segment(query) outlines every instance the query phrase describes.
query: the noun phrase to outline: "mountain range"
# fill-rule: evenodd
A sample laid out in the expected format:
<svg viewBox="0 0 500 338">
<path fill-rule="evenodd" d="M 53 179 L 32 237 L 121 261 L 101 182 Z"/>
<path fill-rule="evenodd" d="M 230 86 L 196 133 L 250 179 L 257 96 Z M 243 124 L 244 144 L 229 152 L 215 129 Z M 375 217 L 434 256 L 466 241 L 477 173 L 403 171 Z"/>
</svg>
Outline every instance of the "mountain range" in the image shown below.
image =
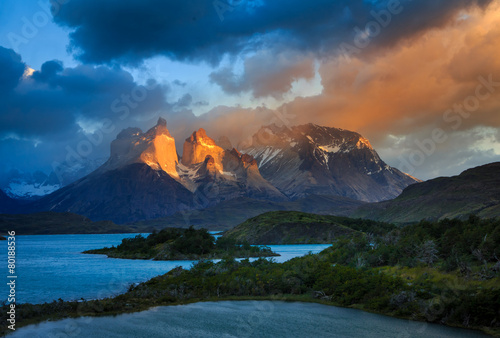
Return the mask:
<svg viewBox="0 0 500 338">
<path fill-rule="evenodd" d="M 124 223 L 170 216 L 177 213 L 214 207 L 221 203 L 237 199 L 249 199 L 268 202 L 288 202 L 314 195 L 327 195 L 368 202 L 387 200 L 396 196 L 407 186 L 418 181 L 383 162 L 367 140 L 357 133 L 340 129 L 323 127 L 311 124 L 289 128 L 272 125 L 264 127 L 254 135 L 252 145 L 247 149 L 238 150 L 232 147 L 229 139 L 221 136 L 216 142 L 201 128 L 185 139 L 181 157 L 176 147 L 175 140 L 167 128 L 167 121 L 161 117 L 155 126 L 145 132 L 138 128 L 128 128 L 120 132 L 111 144 L 109 159 L 90 174 L 34 202 L 22 209 L 32 212 L 52 211 L 61 212 L 70 212 L 86 216 L 95 221 L 108 220 Z"/>
<path fill-rule="evenodd" d="M 162 227 L 166 225 L 229 228 L 261 213 L 276 210 L 292 210 L 332 215 L 350 216 L 402 223 L 428 218 L 463 216 L 466 211 L 487 216 L 498 215 L 498 195 L 496 178 L 500 169 L 497 164 L 474 169 L 455 178 L 444 178 L 423 182 L 387 165 L 379 156 L 367 139 L 355 132 L 310 124 L 292 127 L 271 125 L 262 127 L 253 137 L 251 145 L 239 150 L 232 147 L 229 139 L 220 136 L 216 141 L 208 136 L 204 129 L 198 129 L 185 139 L 181 156 L 177 150 L 175 140 L 167 128 L 166 120 L 160 118 L 155 126 L 145 132 L 137 128 L 128 128 L 120 132 L 111 144 L 109 157 L 106 162 L 85 177 L 31 203 L 19 205 L 5 194 L 0 194 L 0 211 L 5 213 L 68 212 L 85 216 L 93 221 L 110 220 L 119 223 L 139 223 L 143 226 Z"/>
</svg>

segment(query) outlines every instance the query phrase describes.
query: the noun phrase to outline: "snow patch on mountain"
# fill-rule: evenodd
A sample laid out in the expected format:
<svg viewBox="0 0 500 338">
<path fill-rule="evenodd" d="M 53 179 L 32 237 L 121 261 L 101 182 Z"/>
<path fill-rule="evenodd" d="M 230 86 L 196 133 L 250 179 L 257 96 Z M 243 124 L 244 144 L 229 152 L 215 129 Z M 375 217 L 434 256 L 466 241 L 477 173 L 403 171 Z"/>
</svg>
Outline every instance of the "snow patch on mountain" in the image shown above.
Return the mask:
<svg viewBox="0 0 500 338">
<path fill-rule="evenodd" d="M 4 191 L 9 197 L 14 198 L 27 198 L 38 197 L 46 195 L 51 193 L 61 188 L 61 186 L 56 184 L 57 185 L 46 185 L 33 183 L 19 182 L 11 182 Z"/>
</svg>

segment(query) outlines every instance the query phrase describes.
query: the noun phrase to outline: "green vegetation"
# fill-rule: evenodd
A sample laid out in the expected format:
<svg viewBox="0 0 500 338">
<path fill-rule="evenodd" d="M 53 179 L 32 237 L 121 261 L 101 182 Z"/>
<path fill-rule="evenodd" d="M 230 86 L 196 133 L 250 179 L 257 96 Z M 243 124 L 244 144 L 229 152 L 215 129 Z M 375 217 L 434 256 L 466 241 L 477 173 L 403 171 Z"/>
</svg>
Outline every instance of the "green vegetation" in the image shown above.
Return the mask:
<svg viewBox="0 0 500 338">
<path fill-rule="evenodd" d="M 121 244 L 115 247 L 84 251 L 84 253 L 91 254 L 104 254 L 112 258 L 139 259 L 170 260 L 187 260 L 210 259 L 230 257 L 257 257 L 280 256 L 272 252 L 269 247 L 252 246 L 246 242 L 237 242 L 233 240 L 222 238 L 216 241 L 214 236 L 210 235 L 206 229 L 197 230 L 192 227 L 187 229 L 167 228 L 159 232 L 154 232 L 146 238 L 139 234 L 133 238 L 127 238 L 123 239 Z"/>
<path fill-rule="evenodd" d="M 233 229 L 228 231 L 224 234 L 224 238 L 231 239 L 237 241 L 247 241 L 252 244 L 292 244 L 323 243 L 332 243 L 340 236 L 350 235 L 360 231 L 369 231 L 375 234 L 382 234 L 395 229 L 394 225 L 370 220 L 354 219 L 344 217 L 321 215 L 291 211 L 277 211 L 273 212 L 268 212 L 248 220 L 239 225 Z"/>
<path fill-rule="evenodd" d="M 373 233 L 346 237 L 335 242 L 329 250 L 333 260 L 340 264 L 361 267 L 402 266 L 411 268 L 421 266 L 432 267 L 443 272 L 457 271 L 466 278 L 486 280 L 495 276 L 500 272 L 500 220 L 479 219 L 475 216 L 470 216 L 468 220 L 447 219 L 435 222 L 423 221 L 419 223 L 399 229 L 395 229 L 385 234 L 377 235 Z"/>
<path fill-rule="evenodd" d="M 308 301 L 355 308 L 397 317 L 481 330 L 489 334 L 500 335 L 500 259 L 500 220 L 482 220 L 473 216 L 466 220 L 444 220 L 437 222 L 424 221 L 404 228 L 394 228 L 381 224 L 373 231 L 357 221 L 352 221 L 351 228 L 358 228 L 338 238 L 332 246 L 318 254 L 311 254 L 279 264 L 262 258 L 252 262 L 246 259 L 239 262 L 229 258 L 216 263 L 202 259 L 188 270 L 178 267 L 166 274 L 129 288 L 127 293 L 111 298 L 90 301 L 74 302 L 56 301 L 39 305 L 19 304 L 16 308 L 16 315 L 21 326 L 46 320 L 80 316 L 97 316 L 139 311 L 155 306 L 192 303 L 198 301 L 260 299 Z M 194 243 L 185 238 L 185 245 L 196 247 Z M 4 321 L 7 310 L 5 304 L 1 310 Z M 281 215 L 292 219 L 301 215 Z M 164 232 L 165 238 L 171 235 Z"/>
</svg>

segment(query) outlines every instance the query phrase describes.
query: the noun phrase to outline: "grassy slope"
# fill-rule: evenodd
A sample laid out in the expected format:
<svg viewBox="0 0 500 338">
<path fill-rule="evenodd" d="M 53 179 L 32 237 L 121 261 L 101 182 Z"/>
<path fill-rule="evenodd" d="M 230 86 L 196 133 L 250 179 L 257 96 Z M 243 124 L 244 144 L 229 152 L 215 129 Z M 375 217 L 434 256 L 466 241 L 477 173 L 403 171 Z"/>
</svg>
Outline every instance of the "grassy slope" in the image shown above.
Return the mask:
<svg viewBox="0 0 500 338">
<path fill-rule="evenodd" d="M 373 231 L 379 231 L 382 229 L 393 229 L 390 225 L 372 221 L 361 220 L 359 221 L 343 217 L 311 214 L 307 213 L 290 211 L 277 211 L 266 213 L 247 220 L 236 227 L 226 232 L 223 237 L 238 241 L 246 241 L 252 244 L 293 244 L 316 243 L 330 243 L 339 236 L 352 234 L 357 230 L 364 230 L 367 226 Z"/>
<path fill-rule="evenodd" d="M 491 218 L 500 216 L 500 162 L 498 162 L 467 170 L 458 176 L 450 177 L 443 177 L 412 185 L 405 189 L 401 195 L 393 200 L 362 206 L 349 215 L 352 216 L 402 224 L 417 222 L 422 219 L 434 220 L 448 218 L 465 218 L 470 214 L 475 214 L 481 217 Z"/>
</svg>

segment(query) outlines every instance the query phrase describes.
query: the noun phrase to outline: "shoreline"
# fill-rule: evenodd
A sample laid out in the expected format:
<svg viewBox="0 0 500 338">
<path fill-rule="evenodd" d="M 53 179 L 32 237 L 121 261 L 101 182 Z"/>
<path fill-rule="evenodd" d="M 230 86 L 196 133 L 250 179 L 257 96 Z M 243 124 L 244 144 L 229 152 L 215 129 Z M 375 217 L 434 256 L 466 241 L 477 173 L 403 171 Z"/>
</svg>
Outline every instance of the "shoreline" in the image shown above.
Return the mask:
<svg viewBox="0 0 500 338">
<path fill-rule="evenodd" d="M 219 256 L 211 257 L 213 256 L 203 257 L 184 257 L 163 259 L 147 258 L 139 258 L 123 257 L 119 257 L 104 253 L 95 253 L 90 251 L 102 250 L 100 249 L 94 250 L 86 250 L 80 254 L 98 255 L 102 255 L 107 256 L 107 258 L 117 259 L 134 260 L 142 260 L 165 261 L 188 261 L 211 260 L 221 259 L 229 258 L 226 256 Z M 277 253 L 273 252 L 268 254 L 258 255 L 251 255 L 240 257 L 234 256 L 230 256 L 231 259 L 239 259 L 267 257 L 280 257 L 281 255 Z"/>
<path fill-rule="evenodd" d="M 238 296 L 214 297 L 203 299 L 193 299 L 171 303 L 159 304 L 152 304 L 148 306 L 142 306 L 136 309 L 112 312 L 108 313 L 98 313 L 77 315 L 71 314 L 65 317 L 50 317 L 41 321 L 29 320 L 23 323 L 17 323 L 15 327 L 20 328 L 50 322 L 55 322 L 67 319 L 102 317 L 114 317 L 119 315 L 137 313 L 148 311 L 156 307 L 177 306 L 187 305 L 199 303 L 213 302 L 240 301 L 271 301 L 293 303 L 307 303 L 318 304 L 340 308 L 357 310 L 396 319 L 407 320 L 413 322 L 427 323 L 436 325 L 481 333 L 493 337 L 500 337 L 500 331 L 482 327 L 473 327 L 469 328 L 457 325 L 450 325 L 432 322 L 423 320 L 413 319 L 407 316 L 399 316 L 362 308 L 357 303 L 349 306 L 345 306 L 321 299 L 311 298 L 305 295 L 298 295 L 286 294 L 284 295 L 260 296 Z M 5 331 L 0 333 L 9 337 L 10 331 Z"/>
</svg>

